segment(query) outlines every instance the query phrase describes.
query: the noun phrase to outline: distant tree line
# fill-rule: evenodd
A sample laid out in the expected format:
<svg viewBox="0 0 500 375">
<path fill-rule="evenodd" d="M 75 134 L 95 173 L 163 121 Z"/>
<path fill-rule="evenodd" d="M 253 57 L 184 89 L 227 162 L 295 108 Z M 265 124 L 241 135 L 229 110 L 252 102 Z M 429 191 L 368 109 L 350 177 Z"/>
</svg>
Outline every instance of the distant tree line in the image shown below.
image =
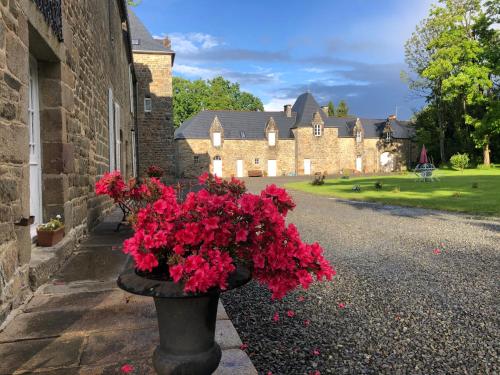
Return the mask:
<svg viewBox="0 0 500 375">
<path fill-rule="evenodd" d="M 344 100 L 341 100 L 338 105 L 336 109 L 335 108 L 333 101 L 329 101 L 328 106 L 328 116 L 331 117 L 350 117 L 349 112 L 349 108 L 347 104 Z"/>
<path fill-rule="evenodd" d="M 496 0 L 489 1 L 473 0 L 440 0 L 438 4 L 431 7 L 428 17 L 421 22 L 405 45 L 405 58 L 411 73 L 402 73 L 414 93 L 425 98 L 426 106 L 415 115 L 417 138 L 420 143 L 424 143 L 436 161 L 447 162 L 452 154 L 459 152 L 465 152 L 472 156 L 472 160 L 489 165 L 492 159 L 500 160 L 500 30 L 494 26 L 500 21 L 500 2 Z"/>
<path fill-rule="evenodd" d="M 238 83 L 233 83 L 220 76 L 210 80 L 190 80 L 178 77 L 173 77 L 173 108 L 174 126 L 177 127 L 192 116 L 203 110 L 237 110 L 260 111 L 264 110 L 263 104 L 261 100 L 250 93 L 241 91 Z"/>
</svg>

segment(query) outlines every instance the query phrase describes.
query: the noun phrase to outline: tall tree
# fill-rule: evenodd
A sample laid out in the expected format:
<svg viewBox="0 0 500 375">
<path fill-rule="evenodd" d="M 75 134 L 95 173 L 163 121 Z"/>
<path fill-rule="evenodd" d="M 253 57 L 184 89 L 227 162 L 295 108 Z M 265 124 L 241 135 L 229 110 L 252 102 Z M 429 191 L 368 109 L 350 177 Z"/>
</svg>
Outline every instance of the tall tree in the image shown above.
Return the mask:
<svg viewBox="0 0 500 375">
<path fill-rule="evenodd" d="M 412 89 L 426 93 L 427 102 L 435 108 L 437 126 L 439 131 L 440 157 L 442 161 L 446 160 L 445 146 L 445 138 L 450 132 L 460 135 L 464 145 L 474 143 L 476 147 L 483 148 L 484 162 L 489 165 L 489 146 L 491 135 L 497 131 L 494 119 L 497 97 L 493 77 L 497 76 L 494 71 L 499 62 L 494 60 L 498 54 L 498 31 L 492 27 L 497 6 L 475 0 L 441 0 L 439 6 L 432 6 L 429 17 L 420 24 L 406 45 L 406 60 L 411 70 L 417 74 L 417 78 L 409 81 Z"/>
<path fill-rule="evenodd" d="M 329 101 L 328 106 L 328 116 L 330 117 L 334 117 L 335 115 L 335 110 L 334 105 L 332 101 Z"/>
<path fill-rule="evenodd" d="M 337 108 L 336 113 L 336 117 L 345 117 L 349 116 L 349 109 L 346 102 L 343 100 L 341 100 L 338 105 Z"/>
<path fill-rule="evenodd" d="M 217 77 L 211 80 L 196 80 L 192 81 L 178 77 L 173 77 L 173 100 L 174 126 L 178 127 L 181 123 L 202 110 L 236 110 L 263 111 L 263 105 L 261 100 L 249 93 L 241 91 L 239 84 L 230 82 L 222 77 Z"/>
</svg>

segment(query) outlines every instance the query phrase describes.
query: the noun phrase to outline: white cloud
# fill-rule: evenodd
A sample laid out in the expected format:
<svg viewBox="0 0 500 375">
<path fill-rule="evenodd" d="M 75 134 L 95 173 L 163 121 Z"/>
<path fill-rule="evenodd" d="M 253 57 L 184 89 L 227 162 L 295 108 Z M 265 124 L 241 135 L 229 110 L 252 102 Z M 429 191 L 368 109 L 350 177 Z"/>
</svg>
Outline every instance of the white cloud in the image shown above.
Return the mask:
<svg viewBox="0 0 500 375">
<path fill-rule="evenodd" d="M 295 102 L 296 98 L 272 98 L 268 103 L 264 104 L 264 107 L 265 111 L 282 111 L 284 107 L 284 105 L 288 104 L 292 104 Z"/>
<path fill-rule="evenodd" d="M 174 72 L 196 78 L 209 79 L 213 78 L 218 75 L 222 75 L 220 74 L 224 73 L 220 70 L 213 69 L 203 68 L 197 66 L 181 64 L 175 64 L 173 68 Z"/>
<path fill-rule="evenodd" d="M 301 70 L 311 73 L 316 73 L 320 74 L 325 72 L 328 70 L 316 67 L 311 67 L 309 68 L 305 68 Z"/>
<path fill-rule="evenodd" d="M 195 54 L 201 50 L 205 50 L 213 48 L 218 46 L 222 44 L 218 38 L 209 34 L 199 33 L 189 33 L 185 34 L 181 33 L 173 33 L 168 35 L 172 42 L 172 49 L 178 53 L 191 54 Z M 156 38 L 163 38 L 166 36 L 163 34 L 160 36 L 153 36 Z"/>
</svg>

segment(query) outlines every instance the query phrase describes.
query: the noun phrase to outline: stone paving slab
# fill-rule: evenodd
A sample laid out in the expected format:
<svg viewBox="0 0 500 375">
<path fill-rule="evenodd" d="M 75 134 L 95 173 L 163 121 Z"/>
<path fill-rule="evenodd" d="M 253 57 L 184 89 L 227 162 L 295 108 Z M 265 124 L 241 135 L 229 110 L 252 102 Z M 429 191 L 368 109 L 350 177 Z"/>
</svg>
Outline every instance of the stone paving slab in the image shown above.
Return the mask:
<svg viewBox="0 0 500 375">
<path fill-rule="evenodd" d="M 56 339 L 57 338 L 20 341 L 14 343 L 0 344 L 0 374 L 11 374 L 15 372 L 28 371 L 32 371 L 41 368 L 53 368 L 79 365 L 80 351 L 86 337 L 72 337 L 74 338 Z"/>
</svg>

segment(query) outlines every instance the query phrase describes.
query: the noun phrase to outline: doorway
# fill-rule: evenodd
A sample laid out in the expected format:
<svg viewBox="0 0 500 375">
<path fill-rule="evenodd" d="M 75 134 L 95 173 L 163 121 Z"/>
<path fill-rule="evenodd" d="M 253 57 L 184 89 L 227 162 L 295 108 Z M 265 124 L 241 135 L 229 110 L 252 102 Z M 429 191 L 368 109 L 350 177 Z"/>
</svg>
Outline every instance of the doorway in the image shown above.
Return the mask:
<svg viewBox="0 0 500 375">
<path fill-rule="evenodd" d="M 222 162 L 221 157 L 217 155 L 213 159 L 213 171 L 214 175 L 219 176 L 217 177 L 222 177 Z"/>
<path fill-rule="evenodd" d="M 236 173 L 238 178 L 239 178 L 243 177 L 244 173 L 243 166 L 243 160 L 238 159 L 236 163 Z"/>
<path fill-rule="evenodd" d="M 268 176 L 271 177 L 275 177 L 276 175 L 277 168 L 277 164 L 276 160 L 268 160 Z"/>
<path fill-rule="evenodd" d="M 39 97 L 38 74 L 38 67 L 36 59 L 30 56 L 29 69 L 28 94 L 28 114 L 29 136 L 29 172 L 30 178 L 29 182 L 30 204 L 30 215 L 34 217 L 34 221 L 30 228 L 31 239 L 36 236 L 36 227 L 43 222 L 42 205 L 41 150 L 40 127 Z"/>
</svg>

